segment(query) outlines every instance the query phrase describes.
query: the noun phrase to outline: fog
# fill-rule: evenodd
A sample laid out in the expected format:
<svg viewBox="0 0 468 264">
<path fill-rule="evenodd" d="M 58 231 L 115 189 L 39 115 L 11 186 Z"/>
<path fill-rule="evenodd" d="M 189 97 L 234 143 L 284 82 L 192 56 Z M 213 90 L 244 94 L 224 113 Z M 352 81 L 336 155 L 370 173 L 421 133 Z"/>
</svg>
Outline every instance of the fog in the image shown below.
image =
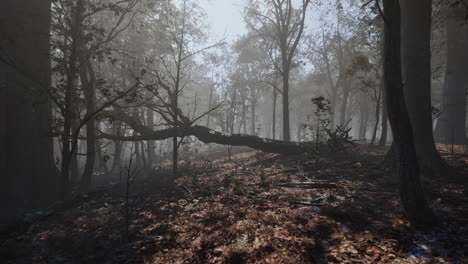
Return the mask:
<svg viewBox="0 0 468 264">
<path fill-rule="evenodd" d="M 356 260 L 369 263 L 462 263 L 462 247 L 450 245 L 466 240 L 465 219 L 460 217 L 466 196 L 466 151 L 468 68 L 468 4 L 467 0 L 434 1 L 398 0 L 231 0 L 3 0 L 0 4 L 0 117 L 1 231 L 0 258 L 10 263 L 127 263 L 247 263 L 345 263 Z M 431 230 L 433 238 L 417 233 Z M 93 252 L 105 247 L 102 255 Z"/>
</svg>

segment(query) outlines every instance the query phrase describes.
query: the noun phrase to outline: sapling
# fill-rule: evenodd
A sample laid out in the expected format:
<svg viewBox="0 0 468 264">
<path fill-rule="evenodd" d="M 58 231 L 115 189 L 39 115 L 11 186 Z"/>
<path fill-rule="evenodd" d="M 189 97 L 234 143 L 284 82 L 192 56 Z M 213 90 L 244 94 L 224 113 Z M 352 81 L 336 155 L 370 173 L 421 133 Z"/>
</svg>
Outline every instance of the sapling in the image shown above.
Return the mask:
<svg viewBox="0 0 468 264">
<path fill-rule="evenodd" d="M 132 209 L 130 203 L 130 189 L 132 185 L 136 179 L 140 171 L 139 172 L 138 166 L 133 166 L 133 161 L 136 154 L 135 150 L 130 156 L 127 161 L 125 167 L 120 169 L 120 179 L 122 183 L 122 174 L 125 173 L 125 178 L 124 209 L 125 232 L 127 240 L 130 241 L 129 229 L 131 213 Z"/>
<path fill-rule="evenodd" d="M 319 147 L 321 139 L 320 137 L 327 128 L 330 122 L 330 115 L 332 114 L 330 101 L 322 96 L 318 96 L 320 97 L 315 97 L 311 99 L 315 109 L 314 114 L 316 116 L 315 139 L 315 159 L 316 171 L 319 167 L 320 158 L 318 154 L 319 152 Z M 322 138 L 323 142 L 326 139 Z M 312 130 L 312 125 L 311 128 Z"/>
</svg>

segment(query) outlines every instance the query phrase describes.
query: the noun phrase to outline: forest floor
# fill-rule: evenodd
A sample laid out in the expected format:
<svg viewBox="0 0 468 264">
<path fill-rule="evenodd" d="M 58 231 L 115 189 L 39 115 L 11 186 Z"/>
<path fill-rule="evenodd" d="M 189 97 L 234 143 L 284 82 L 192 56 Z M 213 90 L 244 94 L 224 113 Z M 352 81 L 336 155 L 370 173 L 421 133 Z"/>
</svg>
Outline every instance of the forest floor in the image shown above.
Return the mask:
<svg viewBox="0 0 468 264">
<path fill-rule="evenodd" d="M 456 177 L 424 180 L 428 198 L 440 221 L 440 226 L 428 231 L 416 231 L 405 221 L 398 197 L 395 173 L 378 167 L 387 148 L 360 146 L 349 151 L 320 158 L 318 171 L 316 162 L 304 156 L 284 156 L 254 152 L 235 154 L 232 159 L 222 158 L 208 162 L 193 165 L 171 186 L 164 186 L 154 178 L 136 183 L 131 194 L 131 214 L 128 238 L 125 231 L 124 205 L 121 187 L 95 192 L 86 197 L 76 198 L 71 205 L 48 216 L 39 217 L 0 237 L 0 263 L 297 263 L 468 263 L 468 199 L 467 195 L 468 155 L 443 155 L 458 172 Z M 288 184 L 308 181 L 310 189 Z"/>
</svg>

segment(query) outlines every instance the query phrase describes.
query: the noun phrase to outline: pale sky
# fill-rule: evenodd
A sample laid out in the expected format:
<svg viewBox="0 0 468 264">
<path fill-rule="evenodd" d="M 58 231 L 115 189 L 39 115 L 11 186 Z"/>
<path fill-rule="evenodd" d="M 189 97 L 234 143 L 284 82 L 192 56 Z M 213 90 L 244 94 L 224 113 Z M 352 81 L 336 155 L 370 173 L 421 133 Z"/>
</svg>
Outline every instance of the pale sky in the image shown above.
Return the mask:
<svg viewBox="0 0 468 264">
<path fill-rule="evenodd" d="M 202 8 L 204 8 L 207 14 L 206 22 L 210 25 L 210 31 L 209 42 L 215 42 L 225 36 L 227 41 L 230 42 L 234 41 L 237 37 L 246 33 L 247 31 L 244 24 L 242 14 L 242 6 L 245 0 L 201 0 L 199 3 Z"/>
<path fill-rule="evenodd" d="M 243 4 L 245 6 L 245 0 L 200 0 L 199 5 L 205 10 L 207 17 L 205 18 L 208 25 L 210 25 L 210 33 L 208 43 L 212 43 L 218 41 L 225 35 L 226 37 L 226 41 L 230 43 L 234 42 L 238 37 L 248 32 L 247 31 L 242 15 Z M 327 13 L 312 2 L 307 13 L 306 26 L 309 30 L 320 32 L 320 24 L 318 21 L 320 15 Z M 295 4 L 299 5 L 299 2 Z"/>
</svg>

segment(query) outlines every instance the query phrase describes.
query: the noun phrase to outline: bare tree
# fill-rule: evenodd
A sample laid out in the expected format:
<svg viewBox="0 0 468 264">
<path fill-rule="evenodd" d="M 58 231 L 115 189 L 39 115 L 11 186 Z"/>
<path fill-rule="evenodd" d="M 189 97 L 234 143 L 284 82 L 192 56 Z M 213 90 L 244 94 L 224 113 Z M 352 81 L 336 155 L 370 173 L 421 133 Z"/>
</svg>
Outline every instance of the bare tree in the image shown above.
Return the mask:
<svg viewBox="0 0 468 264">
<path fill-rule="evenodd" d="M 302 0 L 300 8 L 294 8 L 291 0 L 269 0 L 263 2 L 265 11 L 260 10 L 260 2 L 253 0 L 249 2 L 245 19 L 250 28 L 256 32 L 262 37 L 268 39 L 273 43 L 279 47 L 281 62 L 279 65 L 276 60 L 272 59 L 272 63 L 274 64 L 276 69 L 281 73 L 283 85 L 282 86 L 283 120 L 283 137 L 284 141 L 290 141 L 290 128 L 289 89 L 290 87 L 289 82 L 292 65 L 299 43 L 303 34 L 305 25 L 306 11 L 311 0 Z M 272 58 L 275 56 L 271 55 Z"/>
</svg>

